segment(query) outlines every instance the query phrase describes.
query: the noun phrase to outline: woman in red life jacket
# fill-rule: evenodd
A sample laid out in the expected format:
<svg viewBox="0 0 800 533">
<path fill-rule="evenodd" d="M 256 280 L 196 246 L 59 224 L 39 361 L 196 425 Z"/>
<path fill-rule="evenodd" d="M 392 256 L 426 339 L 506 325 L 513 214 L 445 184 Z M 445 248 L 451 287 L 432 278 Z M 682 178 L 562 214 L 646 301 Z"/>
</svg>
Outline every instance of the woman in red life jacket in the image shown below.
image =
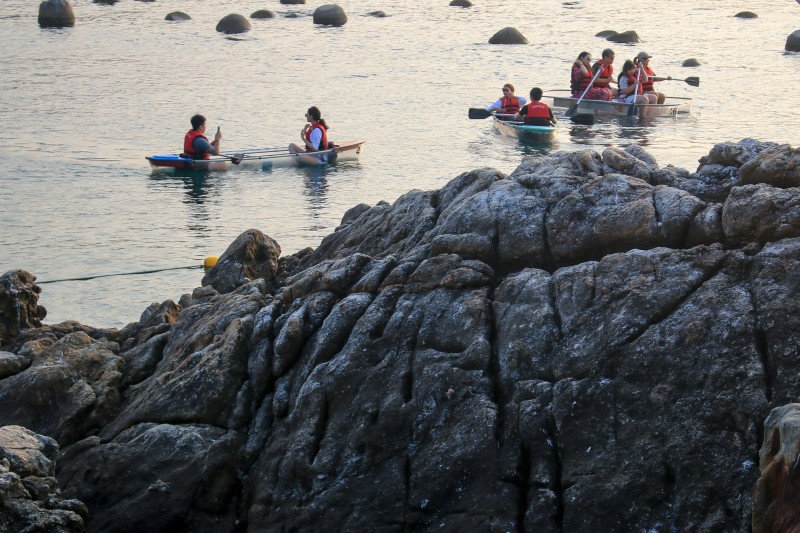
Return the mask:
<svg viewBox="0 0 800 533">
<path fill-rule="evenodd" d="M 580 98 L 588 86 L 592 83 L 592 79 L 594 74 L 591 64 L 591 55 L 585 51 L 580 53 L 578 57 L 572 65 L 570 89 L 572 98 Z M 607 89 L 596 87 L 592 84 L 592 86 L 586 93 L 585 99 L 594 100 L 605 100 L 608 95 Z"/>
<path fill-rule="evenodd" d="M 539 87 L 533 87 L 530 92 L 531 101 L 527 104 L 515 115 L 514 120 L 517 121 L 524 120 L 525 125 L 544 126 L 555 126 L 557 121 L 548 105 L 540 101 L 544 92 Z"/>
<path fill-rule="evenodd" d="M 205 135 L 206 125 L 206 119 L 203 115 L 197 114 L 190 118 L 192 129 L 185 134 L 184 143 L 183 154 L 192 159 L 209 159 L 209 154 L 219 155 L 220 143 L 222 135 L 218 128 L 213 141 L 209 142 Z"/>
<path fill-rule="evenodd" d="M 643 73 L 643 77 L 644 93 L 647 95 L 656 95 L 656 103 L 663 104 L 666 97 L 663 93 L 655 91 L 652 83 L 658 81 L 672 80 L 672 77 L 657 77 L 649 64 L 649 60 L 652 56 L 643 51 L 638 54 L 634 60 L 634 63 L 641 66 Z"/>
<path fill-rule="evenodd" d="M 301 146 L 293 143 L 289 145 L 288 150 L 293 154 L 311 154 L 315 152 L 328 150 L 329 144 L 327 133 L 328 127 L 325 121 L 321 116 L 321 112 L 316 106 L 312 106 L 307 111 L 305 116 L 307 121 L 300 135 L 305 145 Z M 298 155 L 300 162 L 311 164 L 319 164 L 328 162 L 328 153 L 313 155 Z"/>
<path fill-rule="evenodd" d="M 655 103 L 655 98 L 644 94 L 643 85 L 640 80 L 637 84 L 637 75 L 640 71 L 631 60 L 626 60 L 623 66 L 622 71 L 618 77 L 619 99 L 625 103 L 648 104 Z M 648 115 L 646 108 L 642 115 Z"/>
<path fill-rule="evenodd" d="M 518 97 L 514 95 L 515 87 L 510 83 L 506 83 L 502 88 L 503 96 L 484 109 L 488 111 L 492 111 L 503 114 L 516 114 L 528 101 L 523 97 Z"/>
<path fill-rule="evenodd" d="M 601 72 L 595 80 L 593 88 L 602 89 L 596 93 L 596 97 L 589 99 L 604 100 L 610 100 L 618 95 L 617 89 L 611 88 L 610 84 L 614 82 L 613 75 L 613 63 L 615 56 L 613 49 L 605 49 L 602 53 L 602 59 L 597 62 L 593 67 L 592 76 L 600 70 Z"/>
</svg>

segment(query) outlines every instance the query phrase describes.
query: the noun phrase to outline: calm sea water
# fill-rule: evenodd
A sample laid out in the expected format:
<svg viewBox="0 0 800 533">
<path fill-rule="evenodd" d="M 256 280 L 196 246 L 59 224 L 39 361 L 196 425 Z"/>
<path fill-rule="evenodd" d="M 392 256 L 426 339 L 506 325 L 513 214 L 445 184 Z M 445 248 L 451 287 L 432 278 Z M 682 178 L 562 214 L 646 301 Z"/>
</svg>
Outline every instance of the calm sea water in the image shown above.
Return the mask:
<svg viewBox="0 0 800 533">
<path fill-rule="evenodd" d="M 488 121 L 467 120 L 467 109 L 496 100 L 504 82 L 511 81 L 524 96 L 533 85 L 547 90 L 566 88 L 570 64 L 582 49 L 597 57 L 609 43 L 593 35 L 602 30 L 636 30 L 644 42 L 635 46 L 615 45 L 618 69 L 624 59 L 646 49 L 656 73 L 680 78 L 699 76 L 700 88 L 674 81 L 658 85 L 667 94 L 695 98 L 692 116 L 639 123 L 604 122 L 588 129 L 561 123 L 557 150 L 640 144 L 663 164 L 693 169 L 714 143 L 750 137 L 798 145 L 797 86 L 800 55 L 783 52 L 786 37 L 800 26 L 800 5 L 790 0 L 752 0 L 746 3 L 686 0 L 644 4 L 633 1 L 475 0 L 472 9 L 448 7 L 449 0 L 339 2 L 350 19 L 341 29 L 314 26 L 311 13 L 328 0 L 286 7 L 275 0 L 120 1 L 114 6 L 72 0 L 78 22 L 70 29 L 39 29 L 37 1 L 5 0 L 0 18 L 0 40 L 4 55 L 0 75 L 0 272 L 22 267 L 38 276 L 49 324 L 72 318 L 96 326 L 121 326 L 136 319 L 150 302 L 176 299 L 200 285 L 203 258 L 221 254 L 240 232 L 254 226 L 279 241 L 285 255 L 318 243 L 337 226 L 344 211 L 360 202 L 392 201 L 410 189 L 434 190 L 462 172 L 487 165 L 510 173 L 531 150 L 497 135 Z M 240 170 L 203 177 L 172 177 L 151 173 L 144 155 L 180 150 L 190 115 L 199 111 L 224 132 L 223 149 L 284 145 L 297 140 L 309 105 L 318 105 L 331 126 L 333 140 L 366 139 L 362 160 L 327 169 Z M 233 37 L 216 33 L 215 24 L 230 12 L 248 15 L 264 7 L 277 13 L 276 19 L 253 21 L 253 31 Z M 517 27 L 531 42 L 523 46 L 490 46 L 487 39 L 505 26 Z M 165 15 L 176 9 L 190 14 L 191 22 L 164 22 Z M 758 13 L 758 19 L 737 19 L 733 15 L 744 9 Z M 689 56 L 703 63 L 694 69 L 680 66 Z M 377 9 L 387 13 L 386 19 L 368 15 Z"/>
</svg>

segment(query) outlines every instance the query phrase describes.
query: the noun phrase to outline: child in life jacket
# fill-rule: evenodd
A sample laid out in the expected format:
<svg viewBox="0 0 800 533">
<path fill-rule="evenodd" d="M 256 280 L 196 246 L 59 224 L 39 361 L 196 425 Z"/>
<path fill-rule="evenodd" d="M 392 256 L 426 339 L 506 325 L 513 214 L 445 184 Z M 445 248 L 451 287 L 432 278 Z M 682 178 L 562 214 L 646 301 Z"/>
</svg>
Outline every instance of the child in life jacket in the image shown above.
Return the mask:
<svg viewBox="0 0 800 533">
<path fill-rule="evenodd" d="M 549 106 L 541 101 L 543 91 L 538 87 L 533 87 L 530 92 L 531 102 L 523 106 L 515 116 L 514 120 L 518 121 L 523 120 L 526 125 L 543 126 L 555 126 L 557 120 L 554 116 Z"/>
</svg>

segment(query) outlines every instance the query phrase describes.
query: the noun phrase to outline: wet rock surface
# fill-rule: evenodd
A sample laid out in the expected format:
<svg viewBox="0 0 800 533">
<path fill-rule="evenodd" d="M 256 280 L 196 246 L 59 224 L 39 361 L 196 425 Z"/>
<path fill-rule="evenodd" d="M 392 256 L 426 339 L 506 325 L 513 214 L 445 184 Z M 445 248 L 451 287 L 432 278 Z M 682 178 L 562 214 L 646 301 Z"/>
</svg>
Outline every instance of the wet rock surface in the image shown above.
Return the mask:
<svg viewBox="0 0 800 533">
<path fill-rule="evenodd" d="M 648 531 L 666 524 L 685 531 L 750 531 L 759 461 L 769 430 L 760 428 L 771 411 L 795 400 L 800 392 L 800 298 L 800 189 L 796 188 L 796 148 L 747 139 L 715 146 L 693 171 L 664 166 L 637 146 L 532 156 L 509 175 L 488 168 L 464 172 L 438 191 L 411 191 L 392 203 L 354 206 L 318 248 L 282 258 L 276 242 L 249 229 L 208 274 L 210 282 L 175 303 L 152 304 L 137 322 L 118 331 L 94 329 L 76 323 L 24 328 L 0 346 L 0 398 L 14 408 L 0 412 L 0 424 L 18 424 L 58 440 L 63 452 L 55 470 L 64 496 L 86 503 L 88 530 L 141 531 L 339 530 Z M 771 493 L 757 493 L 760 509 L 769 509 Z M 794 448 L 786 447 L 785 464 L 797 458 Z"/>
</svg>

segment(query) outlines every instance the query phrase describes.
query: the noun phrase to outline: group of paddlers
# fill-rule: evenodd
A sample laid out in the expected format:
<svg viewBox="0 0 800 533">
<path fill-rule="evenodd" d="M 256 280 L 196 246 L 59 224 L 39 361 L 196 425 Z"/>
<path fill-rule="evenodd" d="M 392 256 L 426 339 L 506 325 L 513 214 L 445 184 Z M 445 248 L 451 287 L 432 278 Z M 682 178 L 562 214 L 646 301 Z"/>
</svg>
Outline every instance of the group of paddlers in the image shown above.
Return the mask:
<svg viewBox="0 0 800 533">
<path fill-rule="evenodd" d="M 626 103 L 647 104 L 663 104 L 666 98 L 664 94 L 654 90 L 654 82 L 671 80 L 671 77 L 657 77 L 649 64 L 650 55 L 645 52 L 639 52 L 633 60 L 625 60 L 620 74 L 614 80 L 613 73 L 614 51 L 609 48 L 602 51 L 602 58 L 593 65 L 589 52 L 581 52 L 571 67 L 570 88 L 572 97 L 593 100 L 618 101 Z M 489 111 L 504 114 L 517 114 L 527 105 L 527 98 L 514 95 L 514 86 L 507 82 L 503 87 L 503 96 L 486 108 Z M 618 87 L 611 87 L 612 83 Z M 526 117 L 524 112 L 522 118 Z"/>
<path fill-rule="evenodd" d="M 613 64 L 615 57 L 614 51 L 610 48 L 603 50 L 601 59 L 591 66 L 591 55 L 587 52 L 581 52 L 573 64 L 571 71 L 571 83 L 570 87 L 573 98 L 583 98 L 591 100 L 618 100 L 626 103 L 649 104 L 663 104 L 665 100 L 665 95 L 654 90 L 654 82 L 673 79 L 669 77 L 657 77 L 648 63 L 652 56 L 642 51 L 632 60 L 625 60 L 621 72 L 615 81 L 613 77 Z M 618 87 L 613 89 L 610 85 L 615 83 Z"/>
</svg>

